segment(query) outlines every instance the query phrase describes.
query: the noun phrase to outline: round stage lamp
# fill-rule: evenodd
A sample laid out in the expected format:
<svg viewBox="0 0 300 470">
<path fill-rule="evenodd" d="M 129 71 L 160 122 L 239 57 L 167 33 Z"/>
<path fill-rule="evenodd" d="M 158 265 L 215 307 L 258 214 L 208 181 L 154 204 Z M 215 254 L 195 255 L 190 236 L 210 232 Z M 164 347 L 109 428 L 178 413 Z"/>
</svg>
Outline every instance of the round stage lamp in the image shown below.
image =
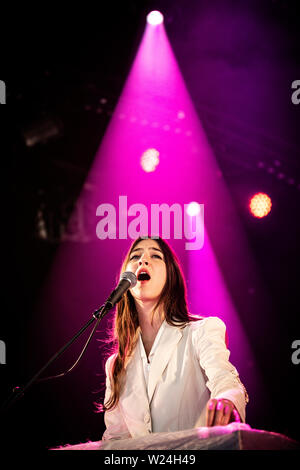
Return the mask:
<svg viewBox="0 0 300 470">
<path fill-rule="evenodd" d="M 263 193 L 257 193 L 252 197 L 250 201 L 249 206 L 250 211 L 253 216 L 258 218 L 262 218 L 266 216 L 270 213 L 272 205 L 272 203 L 271 199 L 267 194 Z"/>
<path fill-rule="evenodd" d="M 147 16 L 147 20 L 148 24 L 153 25 L 153 26 L 158 25 L 162 23 L 163 23 L 164 18 L 162 14 L 158 11 L 151 11 Z"/>
<path fill-rule="evenodd" d="M 198 215 L 200 212 L 200 205 L 196 202 L 192 202 L 188 204 L 187 210 L 187 214 L 192 217 Z"/>
<path fill-rule="evenodd" d="M 140 162 L 142 167 L 145 172 L 151 172 L 155 171 L 156 168 L 159 163 L 159 153 L 156 149 L 152 148 L 151 148 L 147 150 L 142 154 Z"/>
</svg>

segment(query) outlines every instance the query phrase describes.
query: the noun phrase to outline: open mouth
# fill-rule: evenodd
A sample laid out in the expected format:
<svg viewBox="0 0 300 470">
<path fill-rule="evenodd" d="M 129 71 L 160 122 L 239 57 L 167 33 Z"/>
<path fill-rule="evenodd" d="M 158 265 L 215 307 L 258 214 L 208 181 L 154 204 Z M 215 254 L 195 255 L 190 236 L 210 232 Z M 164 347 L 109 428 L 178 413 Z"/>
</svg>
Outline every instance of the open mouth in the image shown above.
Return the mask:
<svg viewBox="0 0 300 470">
<path fill-rule="evenodd" d="M 142 272 L 144 271 L 140 272 L 137 279 L 139 280 L 137 281 L 146 281 L 151 279 L 149 274 L 146 272 Z"/>
</svg>

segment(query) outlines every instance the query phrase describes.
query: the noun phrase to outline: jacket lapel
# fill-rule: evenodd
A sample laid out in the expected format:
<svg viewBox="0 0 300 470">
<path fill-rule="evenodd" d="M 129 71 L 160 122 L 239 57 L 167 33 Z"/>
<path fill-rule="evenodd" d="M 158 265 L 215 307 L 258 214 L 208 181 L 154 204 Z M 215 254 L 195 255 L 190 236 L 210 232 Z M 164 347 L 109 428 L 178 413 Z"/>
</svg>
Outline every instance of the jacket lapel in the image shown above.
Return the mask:
<svg viewBox="0 0 300 470">
<path fill-rule="evenodd" d="M 129 396 L 134 399 L 135 405 L 133 406 L 139 406 L 138 402 L 142 408 L 148 408 L 149 406 L 145 381 L 144 374 L 140 352 L 139 342 L 138 340 L 132 355 L 126 363 L 126 385 L 127 383 L 125 394 L 126 398 Z"/>
<path fill-rule="evenodd" d="M 175 349 L 183 334 L 181 329 L 170 325 L 166 321 L 165 326 L 165 330 L 162 335 L 160 339 L 156 350 L 154 354 L 150 369 L 148 384 L 148 394 L 149 404 L 150 404 L 158 381 L 162 375 Z"/>
</svg>

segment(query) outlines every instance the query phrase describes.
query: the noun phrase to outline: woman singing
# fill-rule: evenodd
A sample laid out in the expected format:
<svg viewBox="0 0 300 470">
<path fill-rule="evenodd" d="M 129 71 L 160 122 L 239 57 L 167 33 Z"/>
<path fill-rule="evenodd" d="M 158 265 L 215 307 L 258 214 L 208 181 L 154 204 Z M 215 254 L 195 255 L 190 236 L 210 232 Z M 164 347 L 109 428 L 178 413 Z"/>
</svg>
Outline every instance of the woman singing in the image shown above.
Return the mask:
<svg viewBox="0 0 300 470">
<path fill-rule="evenodd" d="M 106 363 L 106 390 L 104 402 L 106 430 L 103 435 L 103 440 L 133 438 L 147 435 L 152 432 L 167 432 L 184 430 L 200 426 L 225 425 L 233 421 L 245 421 L 245 408 L 249 397 L 239 378 L 238 372 L 228 359 L 230 353 L 226 346 L 225 339 L 226 328 L 222 320 L 216 317 L 197 317 L 190 315 L 187 309 L 185 282 L 175 255 L 167 243 L 161 239 L 139 238 L 132 245 L 121 268 L 121 272 L 130 271 L 136 273 L 138 283 L 125 294 L 117 306 L 114 332 L 117 345 L 116 353 L 109 357 Z"/>
</svg>

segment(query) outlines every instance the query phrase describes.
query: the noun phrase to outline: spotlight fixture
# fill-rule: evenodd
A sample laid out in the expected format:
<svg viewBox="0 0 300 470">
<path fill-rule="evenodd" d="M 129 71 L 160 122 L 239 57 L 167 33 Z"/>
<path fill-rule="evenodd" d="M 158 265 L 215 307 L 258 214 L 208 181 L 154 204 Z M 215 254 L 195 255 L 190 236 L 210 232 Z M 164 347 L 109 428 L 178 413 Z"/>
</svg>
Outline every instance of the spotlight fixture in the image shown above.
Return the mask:
<svg viewBox="0 0 300 470">
<path fill-rule="evenodd" d="M 152 25 L 153 26 L 159 25 L 159 24 L 163 23 L 164 18 L 162 14 L 158 11 L 154 10 L 156 11 L 151 11 L 147 16 L 147 20 L 148 24 Z"/>
<path fill-rule="evenodd" d="M 151 172 L 155 171 L 156 168 L 159 163 L 159 153 L 156 149 L 152 148 L 150 148 L 144 152 L 141 158 L 141 165 L 144 171 L 147 172 Z"/>
<path fill-rule="evenodd" d="M 196 202 L 190 202 L 188 205 L 187 210 L 187 214 L 192 217 L 198 215 L 200 211 L 200 205 Z"/>
<path fill-rule="evenodd" d="M 39 143 L 44 144 L 51 140 L 56 139 L 62 136 L 63 132 L 63 124 L 59 118 L 53 117 L 47 116 L 49 117 L 44 117 L 37 121 L 22 129 L 23 138 L 27 147 L 32 147 Z"/>
<path fill-rule="evenodd" d="M 270 213 L 272 205 L 272 202 L 270 198 L 267 194 L 263 193 L 257 193 L 252 197 L 250 201 L 249 206 L 250 211 L 253 216 L 258 218 L 262 218 L 266 216 Z"/>
</svg>

